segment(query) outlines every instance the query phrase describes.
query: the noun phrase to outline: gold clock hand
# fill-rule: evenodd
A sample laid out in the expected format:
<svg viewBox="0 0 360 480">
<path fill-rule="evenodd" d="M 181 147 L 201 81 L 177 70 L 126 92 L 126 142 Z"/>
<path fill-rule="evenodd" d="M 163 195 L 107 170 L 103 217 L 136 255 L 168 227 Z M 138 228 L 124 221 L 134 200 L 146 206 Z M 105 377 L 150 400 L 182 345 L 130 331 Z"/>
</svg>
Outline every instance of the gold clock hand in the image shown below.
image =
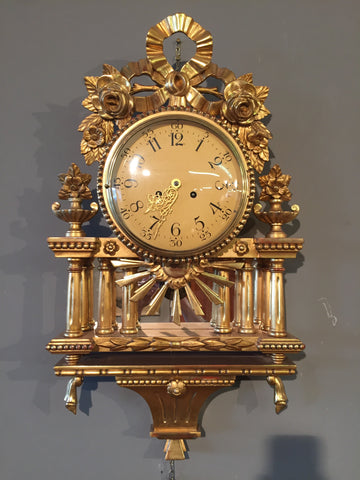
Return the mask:
<svg viewBox="0 0 360 480">
<path fill-rule="evenodd" d="M 154 211 L 159 212 L 160 218 L 155 227 L 153 239 L 155 239 L 161 226 L 165 221 L 168 215 L 172 214 L 172 207 L 177 199 L 178 197 L 178 190 L 181 186 L 181 181 L 178 179 L 172 179 L 170 186 L 165 189 L 162 193 L 148 194 L 148 205 L 145 214 Z"/>
</svg>

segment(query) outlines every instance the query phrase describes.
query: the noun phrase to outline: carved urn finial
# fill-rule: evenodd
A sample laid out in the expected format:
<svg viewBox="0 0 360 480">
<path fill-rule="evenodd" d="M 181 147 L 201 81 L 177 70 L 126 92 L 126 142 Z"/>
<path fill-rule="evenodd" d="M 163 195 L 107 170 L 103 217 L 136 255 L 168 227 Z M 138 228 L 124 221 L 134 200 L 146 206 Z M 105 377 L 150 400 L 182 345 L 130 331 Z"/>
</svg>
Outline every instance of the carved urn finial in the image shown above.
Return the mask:
<svg viewBox="0 0 360 480">
<path fill-rule="evenodd" d="M 284 211 L 282 208 L 282 203 L 290 200 L 292 195 L 288 188 L 291 176 L 282 174 L 280 167 L 276 163 L 267 175 L 259 177 L 260 185 L 262 186 L 262 190 L 260 194 L 260 200 L 267 201 L 270 205 L 270 209 L 267 211 L 262 211 L 262 205 L 258 203 L 254 207 L 254 212 L 257 218 L 261 221 L 271 225 L 271 231 L 265 236 L 269 238 L 285 238 L 286 234 L 282 229 L 282 225 L 290 222 L 296 218 L 300 210 L 298 205 L 291 206 L 291 211 Z"/>
<path fill-rule="evenodd" d="M 84 199 L 91 199 L 92 195 L 88 185 L 91 180 L 91 175 L 81 173 L 79 167 L 74 163 L 72 163 L 67 172 L 58 176 L 59 180 L 63 185 L 58 194 L 59 199 L 69 200 L 70 204 L 70 209 L 60 209 L 61 206 L 59 202 L 54 202 L 52 205 L 52 210 L 57 217 L 62 220 L 69 223 L 70 227 L 65 236 L 85 236 L 85 234 L 81 227 L 84 222 L 88 221 L 97 213 L 98 209 L 97 203 L 93 202 L 90 205 L 91 210 L 86 210 L 82 208 L 81 204 Z"/>
</svg>

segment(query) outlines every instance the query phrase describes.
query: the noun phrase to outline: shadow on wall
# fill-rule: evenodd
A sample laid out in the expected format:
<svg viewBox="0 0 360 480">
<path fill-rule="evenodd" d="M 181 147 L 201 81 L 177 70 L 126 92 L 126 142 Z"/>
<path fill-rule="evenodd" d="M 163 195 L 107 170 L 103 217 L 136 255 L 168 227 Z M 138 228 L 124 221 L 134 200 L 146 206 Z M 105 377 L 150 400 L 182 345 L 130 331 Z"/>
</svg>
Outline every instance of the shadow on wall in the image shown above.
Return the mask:
<svg viewBox="0 0 360 480">
<path fill-rule="evenodd" d="M 120 408 L 125 415 L 127 419 L 128 428 L 121 431 L 121 435 L 125 437 L 148 439 L 147 449 L 144 454 L 144 458 L 158 459 L 163 457 L 163 452 L 165 441 L 160 441 L 155 438 L 151 438 L 149 433 L 151 428 L 152 420 L 150 409 L 144 399 L 137 393 L 125 387 L 119 387 L 116 383 L 114 377 L 105 378 L 103 377 L 85 377 L 83 385 L 79 391 L 80 395 L 79 400 L 79 411 L 86 415 L 90 416 L 90 411 L 92 407 L 92 394 L 99 388 L 102 392 L 113 400 L 116 405 L 115 410 Z M 108 428 L 116 428 L 116 419 L 115 423 Z"/>
<path fill-rule="evenodd" d="M 58 192 L 61 186 L 56 176 L 67 171 L 72 162 L 77 163 L 83 173 L 90 173 L 93 177 L 89 188 L 96 186 L 97 165 L 87 166 L 80 152 L 81 134 L 76 130 L 79 123 L 90 113 L 80 105 L 87 93 L 83 86 L 83 97 L 74 99 L 69 105 L 43 104 L 44 111 L 33 112 L 34 136 L 39 146 L 34 156 L 38 186 L 33 188 L 19 173 L 19 185 L 15 190 L 19 211 L 14 220 L 9 223 L 10 234 L 15 238 L 23 241 L 23 248 L 0 256 L 2 272 L 10 277 L 23 297 L 15 297 L 12 291 L 5 292 L 12 302 L 22 302 L 22 316 L 10 319 L 19 338 L 15 344 L 4 346 L 0 351 L 0 360 L 17 362 L 15 367 L 11 367 L 7 374 L 12 381 L 31 380 L 35 382 L 34 404 L 44 413 L 50 413 L 50 388 L 57 381 L 52 371 L 52 365 L 59 359 L 45 351 L 45 346 L 52 337 L 61 333 L 65 328 L 67 275 L 66 259 L 55 259 L 47 246 L 46 238 L 50 236 L 65 235 L 68 225 L 60 221 L 51 213 L 51 204 L 58 199 Z M 90 227 L 84 224 L 84 229 L 87 234 L 107 236 L 111 234 L 111 230 L 103 222 L 99 212 Z M 102 69 L 100 64 L 87 75 L 100 75 Z M 127 60 L 113 60 L 113 64 L 122 66 L 128 64 Z M 19 159 L 19 172 L 26 159 Z M 68 201 L 61 201 L 63 208 L 67 208 Z M 95 189 L 93 201 L 97 200 Z M 24 190 L 20 189 L 23 182 Z"/>
<path fill-rule="evenodd" d="M 324 448 L 321 442 L 317 437 L 307 436 L 283 435 L 285 436 L 274 436 L 269 438 L 266 444 L 266 469 L 268 473 L 256 477 L 256 480 L 326 480 L 325 475 L 321 471 L 321 465 L 323 465 Z"/>
</svg>

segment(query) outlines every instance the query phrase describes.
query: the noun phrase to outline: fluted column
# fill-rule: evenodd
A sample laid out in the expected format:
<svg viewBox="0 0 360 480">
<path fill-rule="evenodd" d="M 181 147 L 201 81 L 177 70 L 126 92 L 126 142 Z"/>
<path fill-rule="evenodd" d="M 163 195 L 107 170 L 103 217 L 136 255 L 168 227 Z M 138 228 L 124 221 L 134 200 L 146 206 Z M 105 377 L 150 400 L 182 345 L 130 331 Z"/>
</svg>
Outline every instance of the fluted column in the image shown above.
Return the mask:
<svg viewBox="0 0 360 480">
<path fill-rule="evenodd" d="M 97 335 L 103 335 L 113 333 L 114 330 L 113 323 L 114 308 L 113 307 L 115 299 L 114 298 L 114 288 L 113 281 L 114 283 L 113 273 L 114 269 L 109 258 L 101 258 L 99 266 L 100 275 L 99 282 L 99 312 L 98 327 L 96 331 Z"/>
<path fill-rule="evenodd" d="M 79 337 L 82 335 L 81 324 L 81 281 L 83 260 L 79 258 L 69 258 L 68 273 L 69 271 L 68 280 L 67 311 L 66 322 L 66 328 L 65 337 Z"/>
</svg>

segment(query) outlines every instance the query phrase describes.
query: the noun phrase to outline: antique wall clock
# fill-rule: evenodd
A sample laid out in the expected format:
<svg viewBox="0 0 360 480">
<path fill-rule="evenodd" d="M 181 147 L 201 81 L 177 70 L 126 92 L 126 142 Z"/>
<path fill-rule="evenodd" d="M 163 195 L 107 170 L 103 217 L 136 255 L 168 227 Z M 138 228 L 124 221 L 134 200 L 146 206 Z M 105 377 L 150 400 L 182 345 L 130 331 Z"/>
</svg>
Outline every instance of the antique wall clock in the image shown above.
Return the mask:
<svg viewBox="0 0 360 480">
<path fill-rule="evenodd" d="M 88 210 L 82 207 L 82 200 L 91 198 L 90 175 L 82 173 L 74 162 L 59 178 L 62 184 L 58 197 L 71 203 L 66 210 L 56 201 L 52 207 L 54 213 L 70 225 L 65 236 L 48 238 L 48 244 L 56 257 L 68 259 L 68 290 L 65 332 L 49 342 L 47 349 L 52 353 L 65 355 L 55 366 L 55 374 L 69 378 L 65 402 L 68 409 L 76 414 L 78 388 L 87 376 L 113 376 L 118 385 L 137 391 L 148 402 L 153 418 L 152 436 L 165 440 L 165 459 L 185 459 L 185 440 L 200 437 L 198 414 L 206 399 L 217 390 L 233 385 L 237 377 L 263 377 L 274 387 L 276 412 L 287 406 L 287 399 L 281 377 L 296 374 L 296 366 L 286 355 L 304 350 L 303 342 L 287 332 L 283 282 L 284 260 L 295 258 L 304 241 L 298 238 L 287 238 L 281 226 L 298 216 L 299 207 L 293 204 L 291 211 L 283 210 L 282 204 L 292 199 L 288 186 L 291 177 L 282 173 L 278 164 L 259 176 L 269 159 L 268 144 L 271 134 L 262 121 L 270 113 L 264 104 L 269 88 L 253 85 L 252 73 L 236 77 L 232 71 L 212 63 L 212 35 L 184 13 L 175 13 L 149 29 L 146 41 L 146 58 L 129 64 L 120 69 L 105 64 L 102 77 L 84 77 L 89 96 L 82 103 L 91 113 L 78 127 L 83 134 L 81 149 L 87 165 L 98 162 L 98 203 L 114 235 L 102 238 L 85 236 L 81 225 L 98 213 L 98 204 L 93 202 Z M 195 56 L 185 63 L 178 56 L 175 68 L 168 61 L 163 52 L 164 40 L 180 31 L 197 44 Z M 251 216 L 269 225 L 265 237 L 245 238 L 241 231 Z M 153 85 L 137 84 L 136 77 L 149 76 Z M 208 87 L 205 81 L 211 77 L 220 87 Z M 257 194 L 269 207 L 254 202 Z M 99 276 L 93 273 L 95 261 Z"/>
</svg>

